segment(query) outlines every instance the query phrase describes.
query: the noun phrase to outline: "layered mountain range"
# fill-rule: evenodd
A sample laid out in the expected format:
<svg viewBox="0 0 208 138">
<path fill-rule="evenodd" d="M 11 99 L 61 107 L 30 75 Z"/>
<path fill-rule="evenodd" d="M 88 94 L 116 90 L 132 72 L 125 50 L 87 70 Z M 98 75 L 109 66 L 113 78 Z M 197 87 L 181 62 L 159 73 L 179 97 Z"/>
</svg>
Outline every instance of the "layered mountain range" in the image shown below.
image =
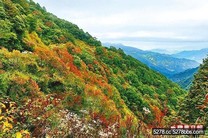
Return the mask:
<svg viewBox="0 0 208 138">
<path fill-rule="evenodd" d="M 159 49 L 160 53 L 157 53 L 158 50 L 152 50 L 155 52 L 150 51 L 146 51 L 133 47 L 120 44 L 106 43 L 102 44 L 108 47 L 112 46 L 117 48 L 121 48 L 126 54 L 130 55 L 135 58 L 142 62 L 152 69 L 164 75 L 171 80 L 179 84 L 182 88 L 186 89 L 190 88 L 191 84 L 192 83 L 194 74 L 198 71 L 196 70 L 202 61 L 204 57 L 205 58 L 208 53 L 207 49 L 198 50 L 188 51 L 179 52 L 178 54 L 163 54 L 164 51 L 160 50 Z M 193 60 L 197 58 L 197 61 Z"/>
<path fill-rule="evenodd" d="M 198 61 L 196 62 L 202 63 L 204 58 L 206 58 L 208 54 L 208 48 L 204 48 L 206 49 L 196 50 L 184 51 L 174 54 L 172 54 L 173 57 L 182 58 L 193 60 Z"/>
</svg>

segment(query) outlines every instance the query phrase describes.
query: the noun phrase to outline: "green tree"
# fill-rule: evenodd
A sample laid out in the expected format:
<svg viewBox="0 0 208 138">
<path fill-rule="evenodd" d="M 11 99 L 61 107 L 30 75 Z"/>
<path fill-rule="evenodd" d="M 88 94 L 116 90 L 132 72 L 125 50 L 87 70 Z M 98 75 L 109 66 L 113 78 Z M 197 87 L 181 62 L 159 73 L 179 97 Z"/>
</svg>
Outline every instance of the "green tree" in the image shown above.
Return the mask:
<svg viewBox="0 0 208 138">
<path fill-rule="evenodd" d="M 4 9 L 2 0 L 0 0 L 0 19 L 5 19 L 6 17 L 5 9 Z"/>
<path fill-rule="evenodd" d="M 4 46 L 10 50 L 12 50 L 14 48 L 21 50 L 21 46 L 18 45 L 18 41 L 17 36 L 14 32 L 11 31 L 13 26 L 13 24 L 8 20 L 0 20 L 0 45 L 3 46 Z"/>
<path fill-rule="evenodd" d="M 28 29 L 29 27 L 29 32 L 35 31 L 37 28 L 37 19 L 31 14 L 29 14 L 26 19 L 27 25 Z"/>
<path fill-rule="evenodd" d="M 195 75 L 195 79 L 194 80 L 193 85 L 190 89 L 189 93 L 188 94 L 184 99 L 183 103 L 182 103 L 179 111 L 179 115 L 182 117 L 182 121 L 189 124 L 196 123 L 202 124 L 206 127 L 204 128 L 208 127 L 208 86 L 208 77 L 207 79 L 208 73 L 208 58 L 206 58 L 203 63 L 200 67 L 199 72 Z"/>
<path fill-rule="evenodd" d="M 15 30 L 17 34 L 20 38 L 21 40 L 22 38 L 22 36 L 24 32 L 26 29 L 26 27 L 24 19 L 22 16 L 15 16 L 13 20 L 14 25 L 13 26 L 13 27 Z"/>
</svg>

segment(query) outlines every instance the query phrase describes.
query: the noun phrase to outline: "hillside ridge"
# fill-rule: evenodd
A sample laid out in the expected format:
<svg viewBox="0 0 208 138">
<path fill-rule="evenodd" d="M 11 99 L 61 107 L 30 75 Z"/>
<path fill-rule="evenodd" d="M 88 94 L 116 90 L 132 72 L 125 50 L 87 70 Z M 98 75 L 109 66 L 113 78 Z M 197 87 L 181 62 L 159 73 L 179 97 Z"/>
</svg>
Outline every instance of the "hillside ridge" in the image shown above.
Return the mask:
<svg viewBox="0 0 208 138">
<path fill-rule="evenodd" d="M 152 70 L 142 63 L 130 56 L 125 54 L 121 49 L 103 47 L 98 40 L 75 25 L 67 21 L 58 18 L 31 0 L 0 0 L 0 15 L 1 19 L 0 30 L 1 34 L 0 41 L 1 48 L 0 55 L 0 137 L 26 136 L 37 137 L 47 136 L 64 137 L 107 137 L 132 137 L 136 136 L 147 137 L 151 134 L 150 128 L 157 127 L 170 126 L 172 120 L 170 116 L 175 114 L 179 108 L 177 104 L 186 92 L 162 75 Z"/>
</svg>

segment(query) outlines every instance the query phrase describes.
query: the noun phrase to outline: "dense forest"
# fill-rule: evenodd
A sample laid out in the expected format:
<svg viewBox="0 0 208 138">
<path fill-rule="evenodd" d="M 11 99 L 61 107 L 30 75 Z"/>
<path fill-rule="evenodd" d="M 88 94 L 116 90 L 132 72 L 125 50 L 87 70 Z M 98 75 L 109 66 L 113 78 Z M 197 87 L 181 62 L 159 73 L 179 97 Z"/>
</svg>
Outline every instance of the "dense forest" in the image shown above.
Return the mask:
<svg viewBox="0 0 208 138">
<path fill-rule="evenodd" d="M 169 127 L 175 123 L 178 110 L 182 108 L 178 106 L 178 102 L 182 100 L 186 93 L 185 91 L 162 75 L 150 69 L 142 63 L 132 57 L 125 54 L 121 49 L 117 49 L 113 47 L 107 48 L 103 47 L 98 40 L 72 23 L 58 18 L 52 14 L 47 12 L 45 8 L 36 3 L 31 0 L 0 0 L 0 69 L 0 137 L 15 137 L 19 138 L 24 137 L 86 137 L 148 137 L 151 133 L 151 127 Z M 193 88 L 199 86 L 195 82 Z M 193 121 L 197 116 L 192 117 Z"/>
<path fill-rule="evenodd" d="M 208 127 L 208 58 L 204 59 L 203 63 L 200 67 L 198 72 L 195 76 L 193 83 L 193 84 L 190 89 L 190 91 L 181 105 L 179 112 L 179 114 L 182 118 L 182 121 L 186 123 L 190 123 L 194 124 L 195 123 L 199 124 L 203 124 L 205 128 Z"/>
</svg>

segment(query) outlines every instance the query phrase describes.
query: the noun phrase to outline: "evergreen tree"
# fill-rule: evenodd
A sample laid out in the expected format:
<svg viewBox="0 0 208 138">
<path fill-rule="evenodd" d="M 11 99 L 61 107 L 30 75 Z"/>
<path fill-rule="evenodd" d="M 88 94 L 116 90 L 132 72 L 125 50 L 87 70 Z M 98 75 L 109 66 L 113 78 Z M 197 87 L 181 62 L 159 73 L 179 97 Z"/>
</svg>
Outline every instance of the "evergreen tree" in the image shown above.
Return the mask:
<svg viewBox="0 0 208 138">
<path fill-rule="evenodd" d="M 183 102 L 180 109 L 179 114 L 182 118 L 182 121 L 189 124 L 196 123 L 203 124 L 206 128 L 208 125 L 208 58 L 206 58 L 203 62 L 203 63 L 200 67 L 199 72 L 195 75 L 195 79 L 189 93 Z"/>
</svg>

